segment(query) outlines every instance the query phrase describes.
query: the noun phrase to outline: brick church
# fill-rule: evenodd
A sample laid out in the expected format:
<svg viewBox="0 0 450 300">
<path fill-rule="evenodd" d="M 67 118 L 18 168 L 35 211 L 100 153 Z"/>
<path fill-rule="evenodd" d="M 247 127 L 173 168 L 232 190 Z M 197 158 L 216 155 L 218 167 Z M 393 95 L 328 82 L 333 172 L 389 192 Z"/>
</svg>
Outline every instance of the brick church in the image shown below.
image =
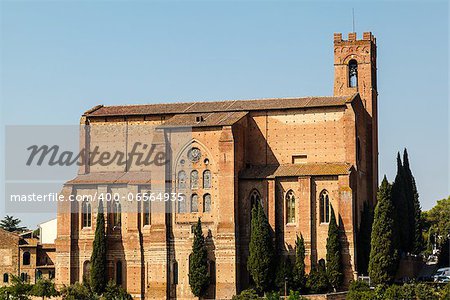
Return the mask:
<svg viewBox="0 0 450 300">
<path fill-rule="evenodd" d="M 356 237 L 364 204 L 375 205 L 378 179 L 377 97 L 376 40 L 370 32 L 365 32 L 360 40 L 351 32 L 345 40 L 340 33 L 334 34 L 334 96 L 321 97 L 285 98 L 116 106 L 97 106 L 82 114 L 80 126 L 80 148 L 90 154 L 96 148 L 106 151 L 129 153 L 138 140 L 170 154 L 170 159 L 156 170 L 154 165 L 104 164 L 84 164 L 75 178 L 64 185 L 61 194 L 80 196 L 94 201 L 60 202 L 58 209 L 58 230 L 56 242 L 56 284 L 70 284 L 84 279 L 89 273 L 98 205 L 90 196 L 104 193 L 121 196 L 115 201 L 108 201 L 105 207 L 106 230 L 108 243 L 108 277 L 124 287 L 136 299 L 194 299 L 189 286 L 189 259 L 193 240 L 192 225 L 201 218 L 208 251 L 209 272 L 212 277 L 207 299 L 228 299 L 249 286 L 250 276 L 246 267 L 249 250 L 251 211 L 252 204 L 261 202 L 274 234 L 274 242 L 279 253 L 293 258 L 296 236 L 302 234 L 305 240 L 307 270 L 326 256 L 326 241 L 332 205 L 340 225 L 345 281 L 349 282 L 357 273 Z M 176 201 L 144 201 L 122 202 L 131 194 L 148 194 L 155 190 L 175 192 L 181 197 Z"/>
</svg>

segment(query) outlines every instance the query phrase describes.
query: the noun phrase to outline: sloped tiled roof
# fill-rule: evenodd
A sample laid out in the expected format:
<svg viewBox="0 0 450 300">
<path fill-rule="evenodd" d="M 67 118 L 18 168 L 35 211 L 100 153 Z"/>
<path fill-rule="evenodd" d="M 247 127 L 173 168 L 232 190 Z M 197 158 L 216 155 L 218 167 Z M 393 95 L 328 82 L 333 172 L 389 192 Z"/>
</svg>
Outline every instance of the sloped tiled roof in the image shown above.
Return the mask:
<svg viewBox="0 0 450 300">
<path fill-rule="evenodd" d="M 232 125 L 244 117 L 249 112 L 243 111 L 239 112 L 220 112 L 196 114 L 177 114 L 170 118 L 165 121 L 162 127 L 171 126 L 177 127 L 181 126 L 196 127 L 223 126 Z M 200 122 L 196 119 L 201 116 L 202 120 Z"/>
<path fill-rule="evenodd" d="M 93 172 L 86 174 L 81 174 L 65 183 L 69 185 L 80 184 L 142 184 L 150 184 L 150 180 L 151 176 L 150 172 L 140 171 L 133 172 Z"/>
<path fill-rule="evenodd" d="M 305 164 L 294 164 L 272 165 L 252 166 L 242 171 L 239 176 L 242 179 L 258 179 L 280 177 L 292 177 L 303 176 L 342 175 L 349 174 L 350 170 L 350 164 L 344 163 L 309 163 Z"/>
<path fill-rule="evenodd" d="M 159 104 L 130 105 L 118 106 L 103 106 L 99 105 L 85 112 L 84 116 L 95 117 L 118 116 L 147 115 L 174 114 L 183 114 L 207 112 L 224 112 L 243 111 L 266 110 L 321 107 L 334 106 L 341 106 L 353 101 L 357 94 L 349 96 L 329 97 L 314 97 L 292 98 L 273 98 L 245 100 L 236 100 L 201 102 L 175 103 Z"/>
</svg>

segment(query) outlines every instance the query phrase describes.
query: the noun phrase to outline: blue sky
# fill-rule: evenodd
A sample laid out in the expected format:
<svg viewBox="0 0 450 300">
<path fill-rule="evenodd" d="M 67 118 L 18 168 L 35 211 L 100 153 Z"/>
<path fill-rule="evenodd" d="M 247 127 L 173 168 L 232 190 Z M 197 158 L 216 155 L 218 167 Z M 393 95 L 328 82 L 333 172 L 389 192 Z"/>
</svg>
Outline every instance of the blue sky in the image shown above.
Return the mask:
<svg viewBox="0 0 450 300">
<path fill-rule="evenodd" d="M 372 31 L 377 38 L 378 51 L 379 131 L 380 177 L 386 174 L 391 181 L 394 177 L 396 152 L 407 146 L 423 209 L 430 209 L 436 201 L 449 195 L 449 75 L 449 40 L 448 3 L 444 1 L 369 1 L 347 2 L 276 1 L 179 1 L 158 2 L 154 1 L 47 1 L 1 1 L 1 76 L 0 81 L 1 125 L 48 125 L 77 124 L 83 111 L 97 104 L 124 104 L 184 101 L 320 95 L 332 95 L 333 81 L 333 32 L 343 32 L 344 36 L 352 30 L 352 8 L 355 9 L 356 30 L 360 38 L 363 31 Z M 18 215 L 31 227 L 52 216 L 42 214 Z M 1 166 L 4 171 L 4 130 L 1 130 Z M 2 171 L 0 197 L 3 202 L 4 175 Z M 5 210 L 0 206 L 0 218 Z"/>
</svg>

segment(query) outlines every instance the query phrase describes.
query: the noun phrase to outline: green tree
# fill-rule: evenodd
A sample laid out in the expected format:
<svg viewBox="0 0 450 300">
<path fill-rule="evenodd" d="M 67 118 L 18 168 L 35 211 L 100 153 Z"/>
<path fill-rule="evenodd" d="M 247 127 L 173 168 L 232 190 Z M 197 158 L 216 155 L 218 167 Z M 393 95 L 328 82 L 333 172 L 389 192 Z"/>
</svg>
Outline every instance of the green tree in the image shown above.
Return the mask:
<svg viewBox="0 0 450 300">
<path fill-rule="evenodd" d="M 0 228 L 10 232 L 22 232 L 26 230 L 27 228 L 24 226 L 19 226 L 19 225 L 21 222 L 21 220 L 12 216 L 6 215 L 3 220 L 0 221 Z"/>
<path fill-rule="evenodd" d="M 29 284 L 25 282 L 19 277 L 11 274 L 11 285 L 7 287 L 7 292 L 12 298 L 10 299 L 19 300 L 26 300 L 30 299 L 29 294 L 32 288 L 33 287 Z"/>
<path fill-rule="evenodd" d="M 297 237 L 295 245 L 295 260 L 293 272 L 294 285 L 298 290 L 303 291 L 304 291 L 306 282 L 305 263 L 305 248 L 304 239 L 301 233 L 299 238 L 299 236 L 297 236 Z"/>
<path fill-rule="evenodd" d="M 132 296 L 126 292 L 126 290 L 120 286 L 119 286 L 112 280 L 111 279 L 108 283 L 102 296 L 102 300 L 133 300 Z"/>
<path fill-rule="evenodd" d="M 423 217 L 429 228 L 432 227 L 434 232 L 439 236 L 446 236 L 450 231 L 450 195 L 448 198 L 437 201 L 437 204 L 431 209 L 422 213 Z"/>
<path fill-rule="evenodd" d="M 107 280 L 106 278 L 107 270 L 107 263 L 106 259 L 107 251 L 107 240 L 105 232 L 105 221 L 103 209 L 103 204 L 100 200 L 99 204 L 96 225 L 95 236 L 93 246 L 93 250 L 91 258 L 90 279 L 90 285 L 93 291 L 98 295 L 102 294 L 105 288 Z"/>
<path fill-rule="evenodd" d="M 236 295 L 232 297 L 232 300 L 258 300 L 258 295 L 255 290 L 251 289 L 245 289 L 247 290 L 243 290 L 239 295 Z"/>
<path fill-rule="evenodd" d="M 318 294 L 325 293 L 329 291 L 329 286 L 330 286 L 326 272 L 325 263 L 322 259 L 317 265 L 313 265 L 310 272 L 309 276 L 308 276 L 306 285 L 309 292 L 314 294 Z"/>
<path fill-rule="evenodd" d="M 358 253 L 358 257 L 357 262 L 358 266 L 358 270 L 360 274 L 368 274 L 368 268 L 370 255 L 371 243 L 371 237 L 373 221 L 373 208 L 366 202 L 364 204 L 363 213 L 362 211 L 360 226 L 357 235 L 358 244 L 357 242 Z"/>
<path fill-rule="evenodd" d="M 446 300 L 450 299 L 450 283 L 449 283 L 441 290 L 440 295 L 440 300 Z"/>
<path fill-rule="evenodd" d="M 326 268 L 328 279 L 335 292 L 341 285 L 343 279 L 342 266 L 341 251 L 341 247 L 339 235 L 339 228 L 337 224 L 336 219 L 335 213 L 333 207 L 331 207 L 331 217 L 328 230 L 328 235 L 326 247 L 327 251 L 326 258 Z"/>
<path fill-rule="evenodd" d="M 75 284 L 63 287 L 61 291 L 62 299 L 65 300 L 91 300 L 100 299 L 97 295 L 93 293 L 87 285 L 76 282 Z"/>
<path fill-rule="evenodd" d="M 200 217 L 194 229 L 194 239 L 192 248 L 192 252 L 190 256 L 189 263 L 189 282 L 191 289 L 192 293 L 197 297 L 204 296 L 208 287 L 210 280 L 208 273 L 207 248 L 206 249 L 205 239 L 203 235 L 201 222 Z"/>
<path fill-rule="evenodd" d="M 247 268 L 253 279 L 257 292 L 261 293 L 265 291 L 269 291 L 271 285 L 274 272 L 273 259 L 274 261 L 274 249 L 269 224 L 266 216 L 260 203 L 257 203 L 252 210 L 251 235 L 249 249 L 249 256 L 247 266 Z"/>
<path fill-rule="evenodd" d="M 434 237 L 434 232 L 433 227 L 431 227 L 428 230 L 427 234 L 426 232 L 426 238 L 427 242 L 426 244 L 426 248 L 424 252 L 424 255 L 427 256 L 431 255 L 433 250 L 433 246 L 435 235 Z"/>
<path fill-rule="evenodd" d="M 443 242 L 440 248 L 440 251 L 438 259 L 438 266 L 441 267 L 448 267 L 450 263 L 449 258 L 450 260 L 450 244 L 448 236 L 447 238 L 443 239 Z"/>
<path fill-rule="evenodd" d="M 275 285 L 278 291 L 284 294 L 285 290 L 285 283 L 286 285 L 287 290 L 288 290 L 293 287 L 293 283 L 292 266 L 291 262 L 289 258 L 284 256 L 278 257 L 278 261 L 277 268 L 275 279 Z"/>
<path fill-rule="evenodd" d="M 385 284 L 390 283 L 393 281 L 397 266 L 398 255 L 394 245 L 394 228 L 395 224 L 394 209 L 391 200 L 391 186 L 388 182 L 385 175 L 377 195 L 378 201 L 375 211 L 375 214 L 371 240 L 371 248 L 369 266 L 369 276 L 374 284 Z"/>
<path fill-rule="evenodd" d="M 354 281 L 350 284 L 349 291 L 347 295 L 346 300 L 374 300 L 376 299 L 374 291 L 370 289 L 370 288 L 367 282 L 356 280 L 358 281 Z"/>
<path fill-rule="evenodd" d="M 59 294 L 55 287 L 55 285 L 51 280 L 47 279 L 39 279 L 36 283 L 32 288 L 31 291 L 31 295 L 39 297 L 42 297 L 43 300 L 47 297 L 51 297 L 58 296 Z"/>
<path fill-rule="evenodd" d="M 394 181 L 391 191 L 391 197 L 393 206 L 394 206 L 396 226 L 394 228 L 394 236 L 393 236 L 395 244 L 394 247 L 399 250 L 399 253 L 403 253 L 410 252 L 412 247 L 411 242 L 411 226 L 410 222 L 411 218 L 410 209 L 410 205 L 408 202 L 405 173 L 403 165 L 401 160 L 400 153 L 398 153 L 397 158 L 397 174 Z"/>
<path fill-rule="evenodd" d="M 403 158 L 403 164 L 405 180 L 406 188 L 406 195 L 408 204 L 409 214 L 409 227 L 411 231 L 410 236 L 411 239 L 410 244 L 410 248 L 411 252 L 415 254 L 419 254 L 422 252 L 424 245 L 422 231 L 421 208 L 419 197 L 416 184 L 415 179 L 410 168 L 408 153 L 405 148 Z"/>
<path fill-rule="evenodd" d="M 444 237 L 439 239 L 433 240 L 434 242 L 438 243 L 438 248 L 440 249 L 439 266 L 448 266 L 448 241 L 446 238 L 450 231 L 450 197 L 437 201 L 437 203 L 431 210 L 423 212 L 422 215 L 423 223 L 427 226 L 423 226 L 425 231 L 428 227 L 429 234 L 428 232 L 429 239 L 434 239 L 436 237 Z M 431 248 L 431 245 L 427 247 Z M 431 240 L 429 243 L 431 244 Z"/>
</svg>

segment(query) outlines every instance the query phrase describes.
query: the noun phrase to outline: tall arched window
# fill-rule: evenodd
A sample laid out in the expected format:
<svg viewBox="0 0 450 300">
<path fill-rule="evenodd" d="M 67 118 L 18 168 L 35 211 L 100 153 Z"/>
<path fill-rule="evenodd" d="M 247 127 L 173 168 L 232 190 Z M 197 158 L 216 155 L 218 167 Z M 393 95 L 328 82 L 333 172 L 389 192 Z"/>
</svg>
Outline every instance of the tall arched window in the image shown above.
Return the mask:
<svg viewBox="0 0 450 300">
<path fill-rule="evenodd" d="M 4 273 L 3 276 L 3 281 L 4 283 L 8 283 L 9 281 L 9 274 L 8 273 Z"/>
<path fill-rule="evenodd" d="M 328 191 L 324 190 L 320 193 L 320 200 L 319 198 L 320 204 L 320 222 L 323 223 L 329 223 L 330 219 L 330 203 Z"/>
<path fill-rule="evenodd" d="M 356 150 L 357 163 L 358 162 L 362 161 L 361 160 L 361 146 L 359 136 L 357 139 Z"/>
<path fill-rule="evenodd" d="M 210 212 L 211 210 L 211 195 L 209 194 L 205 194 L 203 197 L 203 211 L 206 212 Z"/>
<path fill-rule="evenodd" d="M 289 223 L 295 223 L 295 196 L 293 191 L 291 190 L 289 190 L 286 194 L 285 198 L 286 202 L 286 222 Z"/>
<path fill-rule="evenodd" d="M 143 201 L 143 225 L 150 225 L 150 221 L 151 207 L 151 201 L 148 199 Z"/>
<path fill-rule="evenodd" d="M 38 270 L 36 274 L 37 279 L 43 278 L 42 277 L 42 271 L 40 270 Z"/>
<path fill-rule="evenodd" d="M 90 280 L 90 261 L 85 261 L 83 264 L 83 279 L 86 280 Z"/>
<path fill-rule="evenodd" d="M 22 262 L 23 265 L 30 265 L 30 252 L 27 251 L 23 253 Z"/>
<path fill-rule="evenodd" d="M 358 69 L 357 61 L 353 59 L 349 61 L 348 69 L 349 73 L 349 87 L 357 87 L 358 83 L 358 72 L 357 67 Z"/>
<path fill-rule="evenodd" d="M 173 273 L 172 282 L 174 284 L 178 284 L 178 264 L 175 260 L 172 265 L 172 272 L 173 270 L 172 275 Z"/>
<path fill-rule="evenodd" d="M 192 170 L 190 176 L 190 188 L 193 189 L 198 189 L 198 176 L 199 178 L 198 171 L 196 170 Z"/>
<path fill-rule="evenodd" d="M 92 213 L 91 208 L 91 204 L 87 201 L 89 200 L 84 200 L 82 204 L 82 224 L 83 228 L 87 227 L 91 227 L 92 223 L 91 219 Z"/>
<path fill-rule="evenodd" d="M 119 201 L 115 201 L 113 204 L 113 226 L 116 227 L 120 227 L 121 225 L 121 205 Z"/>
<path fill-rule="evenodd" d="M 26 273 L 21 273 L 20 277 L 23 282 L 28 282 L 28 274 Z"/>
<path fill-rule="evenodd" d="M 208 260 L 208 272 L 210 279 L 210 283 L 215 284 L 216 282 L 216 265 L 214 260 Z"/>
<path fill-rule="evenodd" d="M 183 170 L 182 170 L 178 172 L 178 189 L 185 189 L 186 187 L 186 172 Z"/>
<path fill-rule="evenodd" d="M 251 192 L 250 197 L 251 210 L 257 203 L 262 204 L 261 201 L 261 197 L 259 192 L 255 189 Z"/>
<path fill-rule="evenodd" d="M 122 263 L 120 260 L 116 262 L 116 283 L 117 285 L 121 285 L 122 283 Z"/>
<path fill-rule="evenodd" d="M 178 201 L 177 209 L 178 213 L 185 213 L 186 211 L 186 197 L 183 193 L 181 196 L 180 194 L 180 199 Z"/>
<path fill-rule="evenodd" d="M 203 187 L 204 189 L 208 189 L 211 188 L 211 171 L 209 170 L 205 170 L 203 173 Z"/>
<path fill-rule="evenodd" d="M 190 212 L 198 212 L 198 195 L 196 194 L 192 194 L 191 198 L 190 207 Z"/>
</svg>

